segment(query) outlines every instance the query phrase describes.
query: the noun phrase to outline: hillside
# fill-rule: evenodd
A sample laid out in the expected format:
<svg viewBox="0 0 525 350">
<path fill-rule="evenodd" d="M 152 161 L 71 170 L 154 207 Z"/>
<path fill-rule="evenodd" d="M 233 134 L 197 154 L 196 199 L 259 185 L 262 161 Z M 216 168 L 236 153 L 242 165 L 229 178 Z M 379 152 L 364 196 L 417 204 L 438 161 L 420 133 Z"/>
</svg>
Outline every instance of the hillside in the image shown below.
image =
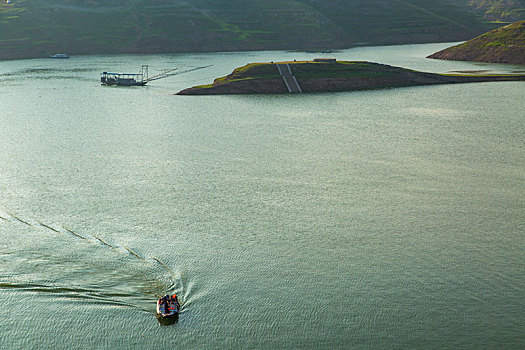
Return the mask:
<svg viewBox="0 0 525 350">
<path fill-rule="evenodd" d="M 484 18 L 495 21 L 500 21 L 513 22 L 525 19 L 525 1 L 521 0 L 468 0 L 468 6 L 472 8 L 477 13 L 483 16 Z"/>
<path fill-rule="evenodd" d="M 335 63 L 327 63 L 307 61 L 297 62 L 279 62 L 281 66 L 288 65 L 300 88 L 298 91 L 314 93 L 319 92 L 354 91 L 387 88 L 459 83 L 517 80 L 525 81 L 525 75 L 503 75 L 499 76 L 489 75 L 484 76 L 450 75 L 427 73 L 376 63 L 357 61 L 339 61 Z M 253 63 L 236 69 L 228 76 L 216 79 L 212 84 L 194 87 L 180 91 L 178 95 L 212 95 L 235 94 L 285 94 L 289 91 L 275 63 Z"/>
<path fill-rule="evenodd" d="M 502 63 L 525 64 L 525 21 L 520 21 L 504 27 L 496 29 L 459 45 L 445 49 L 428 57 L 430 58 L 452 60 L 472 61 L 485 62 Z"/>
<path fill-rule="evenodd" d="M 218 0 L 114 0 L 110 2 L 99 0 L 9 0 L 0 0 L 0 59 L 32 57 L 43 57 L 51 53 L 64 52 L 71 54 L 132 53 L 164 53 L 276 49 L 309 50 L 346 48 L 356 45 L 391 44 L 456 41 L 465 40 L 497 27 L 467 5 L 467 0 Z"/>
</svg>

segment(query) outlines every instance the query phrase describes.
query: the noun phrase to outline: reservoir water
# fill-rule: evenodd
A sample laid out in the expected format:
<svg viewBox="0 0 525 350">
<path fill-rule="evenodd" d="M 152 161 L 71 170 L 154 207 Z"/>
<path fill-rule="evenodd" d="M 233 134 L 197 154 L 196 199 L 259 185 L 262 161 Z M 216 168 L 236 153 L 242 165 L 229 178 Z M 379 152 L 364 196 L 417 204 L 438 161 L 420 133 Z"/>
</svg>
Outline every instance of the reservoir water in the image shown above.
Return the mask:
<svg viewBox="0 0 525 350">
<path fill-rule="evenodd" d="M 37 59 L 0 62 L 0 348 L 5 349 L 379 349 L 524 349 L 525 339 L 525 82 L 507 82 L 449 85 L 341 93 L 253 96 L 174 96 L 182 88 L 208 83 L 249 62 L 313 59 L 315 54 L 296 52 L 247 52 L 202 54 L 73 57 L 68 60 Z M 525 71 L 524 66 L 438 61 L 423 58 L 449 44 L 354 48 L 327 55 L 343 60 L 367 60 L 431 72 L 474 71 L 503 72 Z M 145 87 L 101 87 L 98 76 L 102 71 L 137 72 L 142 64 L 150 65 L 150 75 L 170 68 L 213 65 L 205 69 L 156 81 Z M 183 308 L 177 325 L 161 326 L 155 317 L 155 298 L 166 293 L 178 293 Z"/>
</svg>

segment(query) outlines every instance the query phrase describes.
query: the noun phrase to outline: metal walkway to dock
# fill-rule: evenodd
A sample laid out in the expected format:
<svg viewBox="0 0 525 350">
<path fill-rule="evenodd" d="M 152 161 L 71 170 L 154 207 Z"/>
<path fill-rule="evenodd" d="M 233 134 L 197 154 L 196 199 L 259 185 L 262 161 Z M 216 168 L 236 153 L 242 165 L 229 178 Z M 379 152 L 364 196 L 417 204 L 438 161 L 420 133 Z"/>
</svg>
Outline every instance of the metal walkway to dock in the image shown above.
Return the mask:
<svg viewBox="0 0 525 350">
<path fill-rule="evenodd" d="M 283 80 L 287 88 L 289 93 L 298 93 L 302 92 L 302 90 L 291 70 L 289 64 L 285 63 L 279 63 L 281 64 L 276 64 L 277 67 L 279 72 L 283 78 Z"/>
</svg>

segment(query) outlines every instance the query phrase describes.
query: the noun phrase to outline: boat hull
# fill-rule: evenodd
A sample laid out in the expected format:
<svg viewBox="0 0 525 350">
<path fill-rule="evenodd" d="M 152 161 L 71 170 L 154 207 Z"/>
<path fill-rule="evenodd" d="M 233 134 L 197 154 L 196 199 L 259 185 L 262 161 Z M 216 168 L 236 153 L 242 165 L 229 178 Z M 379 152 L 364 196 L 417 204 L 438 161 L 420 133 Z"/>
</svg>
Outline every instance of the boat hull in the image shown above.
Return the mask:
<svg viewBox="0 0 525 350">
<path fill-rule="evenodd" d="M 156 316 L 160 323 L 165 325 L 174 323 L 178 321 L 178 319 L 180 308 L 180 304 L 176 301 L 170 301 L 169 304 L 164 303 L 158 299 L 157 304 L 156 312 L 157 310 Z"/>
<path fill-rule="evenodd" d="M 57 54 L 53 55 L 50 55 L 49 58 L 58 59 L 68 59 L 69 57 L 69 55 L 65 54 Z"/>
<path fill-rule="evenodd" d="M 132 79 L 122 79 L 107 77 L 102 77 L 101 80 L 102 85 L 115 86 L 145 86 L 147 82 L 145 81 L 139 81 Z"/>
</svg>

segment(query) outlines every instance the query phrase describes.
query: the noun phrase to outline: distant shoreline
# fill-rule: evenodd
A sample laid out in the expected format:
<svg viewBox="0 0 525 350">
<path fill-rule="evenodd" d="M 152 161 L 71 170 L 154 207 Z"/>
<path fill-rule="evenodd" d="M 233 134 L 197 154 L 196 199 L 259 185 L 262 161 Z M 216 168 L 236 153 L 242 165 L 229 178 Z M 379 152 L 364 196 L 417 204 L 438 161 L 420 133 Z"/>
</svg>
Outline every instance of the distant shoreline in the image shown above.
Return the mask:
<svg viewBox="0 0 525 350">
<path fill-rule="evenodd" d="M 229 50 L 192 51 L 162 52 L 107 52 L 83 53 L 65 52 L 72 58 L 79 57 L 102 56 L 132 56 L 155 55 L 172 55 L 205 54 L 222 54 L 243 53 L 273 51 L 280 52 L 293 52 L 309 54 L 316 54 L 324 55 L 328 53 L 321 50 L 308 50 L 296 49 L 274 48 L 265 48 L 263 49 Z M 420 42 L 398 43 L 385 44 L 375 43 L 364 44 L 337 48 L 332 48 L 329 53 L 333 54 L 343 51 L 360 48 L 387 47 L 418 45 L 430 45 L 434 44 L 451 45 L 456 45 L 466 41 L 439 41 L 437 42 Z M 48 59 L 50 55 L 55 53 L 50 52 L 39 56 L 32 56 L 13 58 L 0 58 L 0 62 L 4 61 L 27 60 Z"/>
</svg>

